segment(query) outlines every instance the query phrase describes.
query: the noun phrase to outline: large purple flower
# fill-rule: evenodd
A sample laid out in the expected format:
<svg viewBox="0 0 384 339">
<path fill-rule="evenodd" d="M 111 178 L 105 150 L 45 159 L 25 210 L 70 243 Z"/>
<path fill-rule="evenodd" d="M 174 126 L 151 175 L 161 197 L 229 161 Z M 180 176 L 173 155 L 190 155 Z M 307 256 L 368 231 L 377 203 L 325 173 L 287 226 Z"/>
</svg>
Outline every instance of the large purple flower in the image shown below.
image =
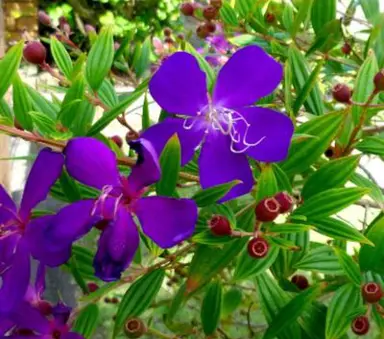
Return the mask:
<svg viewBox="0 0 384 339">
<path fill-rule="evenodd" d="M 208 95 L 205 73 L 201 70 L 196 59 L 186 52 L 177 52 L 165 60 L 150 82 L 149 87 L 152 96 L 163 109 L 170 113 L 184 115 L 184 119 L 176 118 L 169 118 L 145 131 L 141 136 L 152 142 L 159 155 L 170 136 L 177 132 L 182 146 L 182 166 L 191 160 L 197 147 L 203 142 L 199 159 L 200 181 L 203 189 L 237 179 L 243 182 L 235 187 L 220 201 L 228 200 L 247 193 L 251 190 L 254 182 L 252 174 L 246 155 L 263 162 L 278 162 L 286 158 L 293 131 L 293 125 L 290 119 L 285 115 L 270 109 L 252 106 L 256 101 L 272 92 L 280 83 L 282 76 L 282 66 L 257 46 L 248 46 L 236 52 L 219 72 L 212 97 Z"/>
<path fill-rule="evenodd" d="M 120 175 L 115 154 L 101 142 L 92 138 L 81 137 L 70 140 L 64 151 L 66 168 L 72 177 L 85 184 L 101 190 L 100 198 L 93 200 L 81 200 L 65 207 L 51 220 L 51 225 L 38 235 L 41 245 L 35 248 L 33 252 L 38 258 L 46 256 L 51 252 L 57 251 L 67 254 L 60 258 L 63 263 L 69 258 L 71 244 L 80 237 L 87 233 L 96 222 L 103 224 L 103 230 L 99 240 L 98 250 L 94 262 L 95 272 L 98 277 L 106 281 L 119 279 L 122 271 L 126 269 L 132 260 L 139 245 L 139 234 L 133 216 L 137 217 L 144 233 L 158 245 L 163 248 L 169 248 L 190 237 L 193 233 L 197 217 L 197 207 L 193 200 L 153 196 L 143 196 L 146 192 L 148 186 L 159 180 L 160 176 L 160 170 L 157 155 L 150 143 L 143 138 L 130 144 L 139 154 L 137 164 L 133 168 L 128 178 Z"/>
<path fill-rule="evenodd" d="M 45 147 L 39 154 L 32 168 L 27 181 L 19 209 L 17 209 L 16 205 L 6 192 L 4 188 L 0 185 L 0 278 L 2 282 L 0 290 L 0 313 L 11 311 L 23 298 L 25 294 L 29 283 L 30 275 L 30 251 L 33 241 L 29 235 L 35 232 L 34 224 L 41 218 L 31 220 L 31 212 L 41 201 L 45 200 L 51 187 L 60 175 L 64 161 L 63 155 L 55 152 Z"/>
</svg>

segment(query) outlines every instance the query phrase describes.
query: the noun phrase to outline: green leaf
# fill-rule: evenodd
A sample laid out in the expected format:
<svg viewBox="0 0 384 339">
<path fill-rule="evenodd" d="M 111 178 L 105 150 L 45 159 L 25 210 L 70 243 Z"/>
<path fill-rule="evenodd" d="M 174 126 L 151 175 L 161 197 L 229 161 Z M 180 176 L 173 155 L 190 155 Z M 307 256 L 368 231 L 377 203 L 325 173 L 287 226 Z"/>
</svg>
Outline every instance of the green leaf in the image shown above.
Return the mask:
<svg viewBox="0 0 384 339">
<path fill-rule="evenodd" d="M 366 154 L 373 154 L 378 155 L 382 157 L 384 157 L 384 137 L 372 136 L 365 138 L 355 146 L 360 151 Z"/>
<path fill-rule="evenodd" d="M 112 108 L 108 111 L 104 113 L 104 114 L 90 129 L 87 134 L 89 136 L 93 136 L 99 133 L 115 119 L 118 115 L 122 113 L 131 105 L 142 96 L 147 89 L 148 81 L 144 81 L 140 86 L 135 89 L 135 91 L 117 105 Z"/>
<path fill-rule="evenodd" d="M 25 85 L 26 88 L 33 106 L 33 109 L 38 112 L 42 113 L 52 119 L 55 119 L 59 112 L 59 107 L 57 106 L 47 99 L 37 91 L 29 85 Z"/>
<path fill-rule="evenodd" d="M 0 61 L 0 75 L 1 73 L 0 82 L 0 99 L 2 99 L 13 81 L 16 75 L 17 77 L 17 71 L 19 68 L 23 53 L 24 41 L 20 41 L 19 43 L 12 47 Z"/>
<path fill-rule="evenodd" d="M 13 95 L 14 111 L 15 117 L 20 125 L 25 129 L 29 131 L 33 131 L 33 122 L 31 117 L 29 114 L 30 111 L 33 111 L 33 106 L 31 101 L 27 90 L 19 75 L 16 73 L 13 77 Z"/>
<path fill-rule="evenodd" d="M 86 66 L 86 78 L 89 84 L 94 91 L 98 90 L 106 76 L 107 76 L 110 70 L 113 63 L 114 53 L 113 32 L 112 27 L 103 28 L 96 41 L 90 50 Z"/>
<path fill-rule="evenodd" d="M 280 166 L 276 164 L 272 164 L 273 169 L 277 183 L 279 191 L 285 191 L 289 193 L 292 193 L 292 187 L 290 183 L 290 181 L 286 173 L 282 170 Z"/>
<path fill-rule="evenodd" d="M 372 242 L 356 229 L 355 228 L 340 220 L 328 217 L 323 217 L 318 219 L 316 218 L 311 218 L 308 222 L 316 227 L 315 231 L 329 237 L 336 239 L 352 241 L 359 242 L 363 244 L 367 244 L 372 245 Z"/>
<path fill-rule="evenodd" d="M 38 130 L 40 134 L 44 136 L 51 137 L 52 134 L 55 133 L 55 121 L 53 120 L 48 116 L 42 113 L 33 111 L 28 112 L 28 114 L 32 119 L 34 127 Z"/>
<path fill-rule="evenodd" d="M 268 164 L 264 166 L 263 167 L 260 175 L 258 178 L 257 183 L 256 202 L 258 202 L 265 198 L 269 197 L 273 197 L 279 190 L 274 172 L 274 168 L 270 165 Z"/>
<path fill-rule="evenodd" d="M 369 196 L 380 205 L 383 210 L 384 208 L 384 196 L 381 188 L 376 184 L 369 179 L 357 173 L 353 173 L 351 177 L 350 176 L 350 181 L 359 187 L 364 187 L 370 189 Z"/>
<path fill-rule="evenodd" d="M 376 23 L 376 19 L 378 15 L 380 12 L 380 5 L 379 0 L 360 0 L 360 4 L 366 17 L 368 21 L 374 24 Z"/>
<path fill-rule="evenodd" d="M 151 124 L 149 111 L 149 107 L 147 95 L 145 95 L 144 99 L 142 115 L 142 129 L 145 130 L 150 127 Z"/>
<path fill-rule="evenodd" d="M 309 49 L 308 49 L 306 53 L 306 57 L 310 55 L 316 51 L 319 51 L 323 53 L 327 53 L 335 47 L 340 42 L 343 37 L 342 33 L 341 20 L 335 19 L 325 24 L 323 28 L 317 33 L 316 39 Z"/>
<path fill-rule="evenodd" d="M 205 231 L 200 232 L 193 236 L 192 238 L 192 242 L 201 244 L 212 245 L 220 245 L 225 244 L 234 240 L 234 238 L 230 236 L 219 236 L 219 237 L 215 235 L 209 230 L 205 230 Z"/>
<path fill-rule="evenodd" d="M 244 280 L 262 273 L 266 271 L 273 264 L 276 259 L 279 252 L 279 247 L 271 245 L 268 253 L 266 257 L 259 259 L 251 258 L 246 247 L 244 250 L 243 250 L 237 261 L 233 278 L 234 281 Z"/>
<path fill-rule="evenodd" d="M 335 252 L 339 260 L 341 266 L 347 276 L 351 281 L 353 283 L 358 287 L 360 287 L 362 281 L 360 272 L 359 267 L 355 261 L 344 251 L 342 249 L 336 248 L 335 247 Z"/>
<path fill-rule="evenodd" d="M 88 292 L 88 287 L 85 281 L 81 271 L 77 262 L 76 255 L 72 255 L 68 263 L 69 268 L 72 275 L 78 285 L 81 289 L 84 294 L 87 294 Z"/>
<path fill-rule="evenodd" d="M 75 110 L 76 114 L 70 126 L 70 130 L 74 133 L 75 136 L 85 136 L 90 128 L 93 120 L 95 112 L 95 108 L 92 104 L 85 100 L 75 103 L 72 107 L 73 110 Z"/>
<path fill-rule="evenodd" d="M 336 19 L 336 12 L 337 0 L 314 0 L 311 17 L 312 26 L 316 34 L 322 29 L 325 24 L 335 19 Z"/>
<path fill-rule="evenodd" d="M 70 202 L 73 202 L 81 199 L 79 188 L 77 184 L 74 179 L 71 178 L 68 173 L 64 170 L 63 170 L 61 175 L 59 179 L 61 187 L 64 193 Z"/>
<path fill-rule="evenodd" d="M 292 89 L 292 85 L 293 77 L 291 65 L 289 61 L 287 60 L 284 65 L 284 101 L 286 110 L 290 116 L 293 114 L 293 104 Z M 287 4 L 286 9 L 288 6 Z"/>
<path fill-rule="evenodd" d="M 291 251 L 296 251 L 300 250 L 300 247 L 295 244 L 295 242 L 284 237 L 268 236 L 266 236 L 266 240 L 267 239 L 269 243 L 273 244 L 283 249 Z"/>
<path fill-rule="evenodd" d="M 349 328 L 353 318 L 353 317 L 357 315 L 353 312 L 361 305 L 360 296 L 360 289 L 352 284 L 346 284 L 337 290 L 329 305 L 327 313 L 326 322 L 326 339 L 337 339 L 342 337 L 346 333 Z"/>
<path fill-rule="evenodd" d="M 291 33 L 294 38 L 300 29 L 301 24 L 305 22 L 309 16 L 310 14 L 313 3 L 313 0 L 306 0 L 301 2 L 299 10 L 293 23 Z"/>
<path fill-rule="evenodd" d="M 187 284 L 183 283 L 176 294 L 172 299 L 171 304 L 168 311 L 166 321 L 167 323 L 171 322 L 174 317 L 181 307 L 186 299 L 184 297 L 186 289 L 186 285 Z"/>
<path fill-rule="evenodd" d="M 51 44 L 50 42 L 51 50 L 52 54 L 55 62 L 60 70 L 65 76 L 68 79 L 70 79 L 72 75 L 73 71 L 73 66 L 71 58 L 69 54 L 64 46 L 61 42 L 57 40 L 57 38 L 53 36 L 51 39 Z"/>
<path fill-rule="evenodd" d="M 263 339 L 271 339 L 276 337 L 281 331 L 285 330 L 285 328 L 290 326 L 304 311 L 306 307 L 310 305 L 320 293 L 321 289 L 321 285 L 316 285 L 309 288 L 295 296 L 289 303 L 284 306 L 274 318 L 270 324 L 263 337 Z"/>
<path fill-rule="evenodd" d="M 335 275 L 343 275 L 344 273 L 337 257 L 331 247 L 324 245 L 313 249 L 306 254 L 300 261 L 295 264 L 295 268 L 301 270 L 314 271 L 326 274 Z"/>
<path fill-rule="evenodd" d="M 328 189 L 334 188 L 341 187 L 347 182 L 349 178 L 354 172 L 360 160 L 360 156 L 356 155 L 352 155 L 354 156 L 345 157 L 338 159 L 332 160 L 328 162 L 310 176 L 304 185 L 301 195 L 305 201 L 312 196 L 317 194 Z"/>
<path fill-rule="evenodd" d="M 232 288 L 225 293 L 224 293 L 223 297 L 222 308 L 222 313 L 221 311 L 222 318 L 226 318 L 226 317 L 231 315 L 241 304 L 242 298 L 242 292 L 240 289 L 236 288 Z"/>
<path fill-rule="evenodd" d="M 288 51 L 288 59 L 293 76 L 293 84 L 297 92 L 300 93 L 308 80 L 310 72 L 310 66 L 307 61 L 303 54 L 295 47 L 291 46 Z M 308 97 L 305 103 L 305 106 L 309 112 L 315 115 L 322 115 L 325 109 L 323 104 L 322 95 L 318 85 L 316 84 L 313 88 Z"/>
<path fill-rule="evenodd" d="M 75 322 L 73 327 L 73 331 L 82 335 L 86 339 L 91 339 L 94 333 L 97 328 L 99 320 L 99 307 L 95 304 L 90 304 L 85 308 L 81 311 Z"/>
<path fill-rule="evenodd" d="M 13 113 L 11 109 L 7 103 L 4 99 L 0 99 L 0 123 L 4 125 L 13 126 L 14 122 Z"/>
<path fill-rule="evenodd" d="M 168 140 L 162 152 L 159 160 L 161 169 L 161 176 L 160 180 L 156 183 L 156 191 L 158 195 L 165 196 L 172 196 L 176 188 L 180 170 L 181 154 L 180 142 L 178 137 L 176 133 Z"/>
<path fill-rule="evenodd" d="M 165 274 L 164 270 L 158 269 L 145 275 L 133 283 L 123 296 L 116 315 L 115 324 L 112 337 L 115 338 L 123 326 L 126 320 L 131 317 L 138 317 L 149 307 L 157 295 L 161 287 Z"/>
<path fill-rule="evenodd" d="M 238 26 L 239 23 L 238 20 L 236 11 L 234 10 L 228 2 L 223 2 L 222 6 L 220 9 L 220 17 L 226 25 L 233 26 Z"/>
<path fill-rule="evenodd" d="M 359 257 L 359 261 L 360 267 L 362 271 L 372 271 L 380 274 L 384 274 L 384 268 L 383 264 L 384 260 L 384 215 L 382 212 L 370 225 L 365 235 L 374 245 L 374 247 L 367 245 L 363 245 L 360 250 Z"/>
<path fill-rule="evenodd" d="M 141 46 L 142 47 L 137 49 L 133 61 L 133 67 L 135 71 L 135 74 L 140 78 L 148 68 L 150 64 L 151 44 L 151 37 L 147 37 Z"/>
<path fill-rule="evenodd" d="M 233 181 L 215 186 L 205 189 L 200 190 L 194 194 L 192 198 L 196 203 L 198 207 L 204 207 L 212 204 L 216 202 L 223 197 L 234 187 L 240 183 L 242 182 L 238 180 L 233 180 Z"/>
<path fill-rule="evenodd" d="M 105 79 L 102 83 L 98 91 L 98 95 L 100 99 L 105 105 L 109 107 L 113 107 L 119 104 L 119 100 L 114 87 L 109 80 Z"/>
<path fill-rule="evenodd" d="M 362 197 L 369 192 L 367 189 L 359 188 L 339 188 L 329 189 L 325 191 L 319 193 L 313 196 L 308 199 L 299 207 L 294 211 L 294 215 L 303 215 L 309 218 L 319 218 L 329 216 L 334 214 L 340 211 Z"/>
<path fill-rule="evenodd" d="M 211 283 L 207 290 L 206 294 L 202 302 L 201 315 L 201 319 L 202 325 L 205 335 L 209 336 L 213 334 L 216 330 L 219 324 L 222 302 L 222 287 L 220 281 L 216 281 Z"/>
<path fill-rule="evenodd" d="M 309 225 L 304 224 L 290 223 L 285 223 L 283 224 L 273 225 L 268 228 L 268 232 L 275 233 L 291 233 L 308 231 L 312 229 L 313 229 L 313 227 Z"/>
<path fill-rule="evenodd" d="M 74 63 L 73 65 L 73 69 L 70 80 L 72 81 L 77 78 L 77 76 L 81 73 L 83 73 L 85 63 L 87 59 L 87 57 L 85 53 L 82 53 Z"/>
<path fill-rule="evenodd" d="M 289 4 L 285 4 L 282 16 L 282 21 L 285 28 L 289 33 L 292 33 L 294 20 L 294 12 L 292 6 Z"/>
</svg>

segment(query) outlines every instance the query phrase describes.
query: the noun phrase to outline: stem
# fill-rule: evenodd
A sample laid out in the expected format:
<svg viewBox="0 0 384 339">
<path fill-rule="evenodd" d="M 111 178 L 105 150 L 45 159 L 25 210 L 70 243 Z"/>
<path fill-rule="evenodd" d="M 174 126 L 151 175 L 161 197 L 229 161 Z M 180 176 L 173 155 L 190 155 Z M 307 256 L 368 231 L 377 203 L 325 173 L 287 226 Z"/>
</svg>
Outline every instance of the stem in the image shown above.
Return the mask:
<svg viewBox="0 0 384 339">
<path fill-rule="evenodd" d="M 176 339 L 179 337 L 175 336 L 166 334 L 159 331 L 153 328 L 148 328 L 148 332 L 147 333 L 159 338 L 170 339 Z"/>
</svg>

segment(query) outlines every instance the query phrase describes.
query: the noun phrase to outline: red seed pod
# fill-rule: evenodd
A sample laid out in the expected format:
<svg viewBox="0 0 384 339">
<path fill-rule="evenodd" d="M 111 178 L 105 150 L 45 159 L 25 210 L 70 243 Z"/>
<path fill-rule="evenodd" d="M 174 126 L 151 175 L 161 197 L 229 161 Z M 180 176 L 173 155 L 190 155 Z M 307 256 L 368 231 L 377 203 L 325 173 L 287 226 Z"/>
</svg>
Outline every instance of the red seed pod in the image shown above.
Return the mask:
<svg viewBox="0 0 384 339">
<path fill-rule="evenodd" d="M 271 24 L 275 22 L 275 18 L 276 19 L 274 14 L 273 13 L 267 12 L 265 15 L 265 20 L 266 22 Z"/>
<path fill-rule="evenodd" d="M 269 245 L 267 241 L 263 238 L 257 237 L 259 238 L 254 238 L 249 241 L 248 244 L 247 249 L 250 256 L 257 259 L 265 257 L 267 254 L 269 249 Z"/>
<path fill-rule="evenodd" d="M 199 38 L 204 39 L 208 37 L 209 35 L 209 33 L 206 28 L 205 24 L 201 24 L 203 25 L 199 25 L 196 29 L 196 33 Z"/>
<path fill-rule="evenodd" d="M 121 148 L 123 144 L 123 141 L 121 137 L 117 135 L 110 137 L 110 140 L 114 142 L 119 148 Z"/>
<path fill-rule="evenodd" d="M 182 4 L 180 8 L 181 13 L 186 16 L 193 16 L 194 12 L 194 8 L 195 9 L 193 4 L 189 2 L 186 2 Z"/>
<path fill-rule="evenodd" d="M 118 304 L 119 302 L 119 298 L 115 297 L 111 298 L 111 301 L 109 301 L 113 304 Z"/>
<path fill-rule="evenodd" d="M 212 22 L 207 22 L 203 25 L 205 26 L 205 30 L 210 33 L 214 33 L 216 30 L 216 24 Z"/>
<path fill-rule="evenodd" d="M 212 6 L 208 6 L 204 8 L 203 13 L 203 17 L 207 20 L 211 20 L 216 19 L 216 18 L 218 14 L 218 9 L 216 7 Z"/>
<path fill-rule="evenodd" d="M 221 236 L 230 235 L 232 231 L 231 228 L 229 220 L 225 217 L 221 215 L 214 215 L 209 221 L 208 223 L 211 231 L 214 235 Z"/>
<path fill-rule="evenodd" d="M 42 43 L 38 41 L 34 41 L 27 43 L 27 44 L 24 48 L 23 55 L 26 61 L 32 64 L 39 65 L 45 63 L 46 57 L 46 49 Z"/>
<path fill-rule="evenodd" d="M 177 35 L 177 38 L 180 40 L 184 40 L 185 38 L 184 34 L 180 33 Z"/>
<path fill-rule="evenodd" d="M 39 300 L 37 304 L 36 303 L 36 307 L 42 315 L 47 316 L 51 315 L 52 313 L 53 307 L 51 303 L 47 301 L 43 300 Z"/>
<path fill-rule="evenodd" d="M 382 298 L 383 294 L 382 290 L 379 284 L 378 284 L 374 282 L 370 282 L 365 284 L 362 286 L 362 295 L 364 300 L 368 303 L 377 303 Z"/>
<path fill-rule="evenodd" d="M 165 27 L 163 31 L 164 35 L 168 37 L 172 35 L 172 29 L 168 27 Z"/>
<path fill-rule="evenodd" d="M 368 333 L 370 326 L 369 320 L 367 316 L 359 316 L 355 318 L 352 323 L 351 326 L 352 331 L 357 335 L 364 335 Z"/>
<path fill-rule="evenodd" d="M 282 213 L 286 213 L 290 211 L 291 211 L 292 208 L 294 203 L 293 198 L 286 192 L 280 192 L 276 194 L 274 198 L 276 199 L 280 206 L 279 212 Z"/>
<path fill-rule="evenodd" d="M 346 85 L 342 84 L 338 84 L 333 87 L 332 92 L 333 97 L 337 102 L 346 103 L 350 103 L 351 101 L 352 94 L 351 89 Z"/>
<path fill-rule="evenodd" d="M 374 78 L 374 83 L 376 91 L 384 91 L 384 69 L 383 69 L 377 73 Z"/>
<path fill-rule="evenodd" d="M 346 55 L 349 55 L 352 51 L 351 45 L 349 43 L 345 42 L 341 49 L 342 53 Z"/>
<path fill-rule="evenodd" d="M 99 288 L 98 284 L 94 283 L 95 282 L 91 282 L 87 284 L 88 289 L 90 293 L 94 292 L 99 289 Z"/>
<path fill-rule="evenodd" d="M 210 5 L 218 9 L 220 9 L 222 6 L 222 0 L 210 0 Z"/>
<path fill-rule="evenodd" d="M 303 290 L 307 288 L 308 288 L 309 284 L 308 280 L 305 276 L 301 275 L 295 275 L 291 278 L 291 282 L 299 288 L 297 289 Z"/>
<path fill-rule="evenodd" d="M 147 329 L 145 325 L 141 319 L 137 318 L 132 318 L 127 320 L 124 326 L 124 331 L 127 337 L 130 338 L 139 338 L 144 335 L 147 331 Z"/>
<path fill-rule="evenodd" d="M 51 26 L 52 24 L 51 18 L 50 17 L 45 11 L 41 10 L 38 13 L 38 19 L 40 23 L 46 26 Z"/>
<path fill-rule="evenodd" d="M 273 221 L 279 214 L 280 209 L 280 205 L 278 201 L 274 198 L 267 198 L 262 200 L 257 204 L 257 205 L 255 209 L 256 218 L 258 221 L 267 222 Z"/>
</svg>

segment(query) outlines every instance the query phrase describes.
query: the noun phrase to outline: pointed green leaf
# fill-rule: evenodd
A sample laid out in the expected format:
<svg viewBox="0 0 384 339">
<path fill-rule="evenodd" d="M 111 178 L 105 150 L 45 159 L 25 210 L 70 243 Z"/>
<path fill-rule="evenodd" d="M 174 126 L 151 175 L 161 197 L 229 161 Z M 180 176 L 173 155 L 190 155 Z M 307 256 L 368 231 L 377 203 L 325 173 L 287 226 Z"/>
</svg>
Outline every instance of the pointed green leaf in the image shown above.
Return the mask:
<svg viewBox="0 0 384 339">
<path fill-rule="evenodd" d="M 149 107 L 147 95 L 145 95 L 144 100 L 142 114 L 142 129 L 145 130 L 150 127 L 151 124 L 149 111 Z"/>
<path fill-rule="evenodd" d="M 225 318 L 230 315 L 241 305 L 242 297 L 242 292 L 240 289 L 236 288 L 232 288 L 226 292 L 223 296 L 222 309 L 222 318 Z"/>
<path fill-rule="evenodd" d="M 270 165 L 265 165 L 262 169 L 260 176 L 258 177 L 257 184 L 256 198 L 256 202 L 258 202 L 265 198 L 270 197 L 272 197 L 279 191 L 276 178 L 274 172 L 273 167 Z"/>
<path fill-rule="evenodd" d="M 302 1 L 300 5 L 299 10 L 293 23 L 291 33 L 294 38 L 300 29 L 301 24 L 305 22 L 306 21 L 310 14 L 313 3 L 313 0 L 304 0 L 306 1 Z"/>
<path fill-rule="evenodd" d="M 138 48 L 138 52 L 135 55 L 133 62 L 133 67 L 138 78 L 140 78 L 149 67 L 150 63 L 151 46 L 152 42 L 151 37 L 147 37 L 143 43 L 140 50 Z"/>
<path fill-rule="evenodd" d="M 32 119 L 34 127 L 38 130 L 40 134 L 44 136 L 51 137 L 52 133 L 55 133 L 55 121 L 53 120 L 48 116 L 42 113 L 33 111 L 28 112 L 28 114 Z"/>
<path fill-rule="evenodd" d="M 223 21 L 226 24 L 232 26 L 238 26 L 238 20 L 236 11 L 232 8 L 230 4 L 226 2 L 223 2 L 223 4 L 221 8 L 220 9 L 220 17 Z"/>
<path fill-rule="evenodd" d="M 351 281 L 353 283 L 358 287 L 360 287 L 362 281 L 360 272 L 359 267 L 355 261 L 344 251 L 338 248 L 334 248 L 335 252 L 339 260 L 341 266 L 347 276 Z"/>
<path fill-rule="evenodd" d="M 309 225 L 304 224 L 290 223 L 285 223 L 283 224 L 273 225 L 268 228 L 268 232 L 275 233 L 291 233 L 308 231 L 312 229 L 313 229 L 313 227 Z"/>
<path fill-rule="evenodd" d="M 367 20 L 373 24 L 375 24 L 376 20 L 377 17 L 380 12 L 380 4 L 379 0 L 360 0 L 359 2 L 362 8 L 364 13 Z"/>
<path fill-rule="evenodd" d="M 336 10 L 337 0 L 314 0 L 311 17 L 312 26 L 316 34 L 322 29 L 324 25 L 330 21 L 334 20 L 336 17 Z"/>
<path fill-rule="evenodd" d="M 216 281 L 211 283 L 207 290 L 206 294 L 202 302 L 201 315 L 201 319 L 202 325 L 204 332 L 207 336 L 212 335 L 216 330 L 219 324 L 220 316 L 221 312 L 222 298 L 222 289 L 220 281 Z"/>
<path fill-rule="evenodd" d="M 0 99 L 0 124 L 11 126 L 13 126 L 14 122 L 13 113 L 11 109 L 7 103 L 4 99 Z"/>
<path fill-rule="evenodd" d="M 364 187 L 370 189 L 369 196 L 380 205 L 383 210 L 384 208 L 384 195 L 381 188 L 376 184 L 369 179 L 357 173 L 353 173 L 351 177 L 350 176 L 350 181 L 354 184 L 359 187 Z"/>
<path fill-rule="evenodd" d="M 65 76 L 68 79 L 70 79 L 73 71 L 73 66 L 71 58 L 69 54 L 64 46 L 61 42 L 57 40 L 57 38 L 53 36 L 51 39 L 51 43 L 50 44 L 53 57 L 56 64 L 60 70 Z"/>
<path fill-rule="evenodd" d="M 86 339 L 91 339 L 94 333 L 97 328 L 99 320 L 99 307 L 95 304 L 89 304 L 85 309 L 81 311 L 75 322 L 73 327 L 73 331 L 82 335 Z"/>
<path fill-rule="evenodd" d="M 357 144 L 356 148 L 360 151 L 367 154 L 373 154 L 378 155 L 382 157 L 384 157 L 384 137 L 374 136 L 370 136 L 372 137 L 367 137 L 363 139 L 360 143 Z"/>
<path fill-rule="evenodd" d="M 111 107 L 118 105 L 119 101 L 119 100 L 114 87 L 109 80 L 105 79 L 102 83 L 98 91 L 98 95 L 100 99 L 106 106 Z"/>
<path fill-rule="evenodd" d="M 33 111 L 33 106 L 29 95 L 27 89 L 25 85 L 17 73 L 12 77 L 14 78 L 13 83 L 13 95 L 14 111 L 15 117 L 19 124 L 25 129 L 29 131 L 33 131 L 33 122 L 31 117 L 29 114 L 30 111 Z"/>
<path fill-rule="evenodd" d="M 196 203 L 199 207 L 202 207 L 210 205 L 216 202 L 224 196 L 235 186 L 240 183 L 242 183 L 238 180 L 233 180 L 233 181 L 226 183 L 218 185 L 205 189 L 199 190 L 192 198 Z"/>
<path fill-rule="evenodd" d="M 37 91 L 29 85 L 25 85 L 27 90 L 34 109 L 34 110 L 43 114 L 47 116 L 52 119 L 55 119 L 60 110 L 58 106 L 57 106 L 47 99 Z"/>
<path fill-rule="evenodd" d="M 282 21 L 285 28 L 289 33 L 291 33 L 293 29 L 294 19 L 294 12 L 292 6 L 289 4 L 285 4 L 282 16 Z"/>
</svg>

